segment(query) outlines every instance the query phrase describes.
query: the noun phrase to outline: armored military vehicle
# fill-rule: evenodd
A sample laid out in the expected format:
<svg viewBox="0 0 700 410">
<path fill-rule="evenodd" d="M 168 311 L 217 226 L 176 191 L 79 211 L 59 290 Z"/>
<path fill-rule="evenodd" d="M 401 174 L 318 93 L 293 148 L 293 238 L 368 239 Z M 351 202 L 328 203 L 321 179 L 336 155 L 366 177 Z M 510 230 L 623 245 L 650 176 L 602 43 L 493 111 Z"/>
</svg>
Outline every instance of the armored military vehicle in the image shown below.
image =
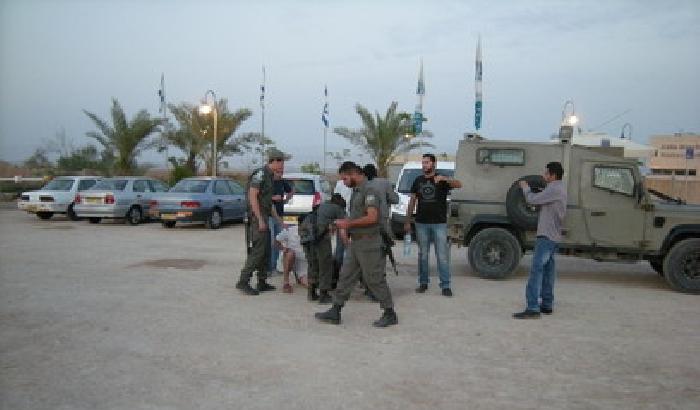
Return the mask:
<svg viewBox="0 0 700 410">
<path fill-rule="evenodd" d="M 535 192 L 546 185 L 540 175 L 549 161 L 560 161 L 564 169 L 564 181 L 568 191 L 568 206 L 559 253 L 602 261 L 631 262 L 646 260 L 677 291 L 700 294 L 700 206 L 686 204 L 682 201 L 646 188 L 636 160 L 623 157 L 621 148 L 585 147 L 561 143 L 540 143 L 488 140 L 469 135 L 460 141 L 457 154 L 455 176 L 463 185 L 463 189 L 453 190 L 448 215 L 448 236 L 451 243 L 468 247 L 467 257 L 471 267 L 479 275 L 486 278 L 504 278 L 515 270 L 523 254 L 535 246 L 538 209 L 526 203 L 517 181 L 526 179 Z"/>
</svg>

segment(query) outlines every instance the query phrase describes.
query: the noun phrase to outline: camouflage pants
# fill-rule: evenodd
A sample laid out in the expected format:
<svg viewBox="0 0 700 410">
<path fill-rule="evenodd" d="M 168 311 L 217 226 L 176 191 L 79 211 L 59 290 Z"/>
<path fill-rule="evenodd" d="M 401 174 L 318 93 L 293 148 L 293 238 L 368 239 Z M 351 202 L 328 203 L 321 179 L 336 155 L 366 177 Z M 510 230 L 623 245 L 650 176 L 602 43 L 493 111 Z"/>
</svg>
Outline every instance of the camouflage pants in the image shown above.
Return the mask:
<svg viewBox="0 0 700 410">
<path fill-rule="evenodd" d="M 308 283 L 318 285 L 319 281 L 319 273 L 317 251 L 315 244 L 306 244 L 302 246 L 308 263 Z"/>
<path fill-rule="evenodd" d="M 381 248 L 381 236 L 379 234 L 374 238 L 355 240 L 345 249 L 346 256 L 342 267 L 333 302 L 334 304 L 343 305 L 348 299 L 358 280 L 362 278 L 369 291 L 378 299 L 382 308 L 393 308 L 393 302 L 390 290 L 387 283 L 385 274 L 386 260 L 384 253 Z"/>
<path fill-rule="evenodd" d="M 320 290 L 331 290 L 334 268 L 334 259 L 330 234 L 325 234 L 317 244 L 316 247 L 316 252 L 318 268 L 318 285 Z"/>
<path fill-rule="evenodd" d="M 257 271 L 257 276 L 259 281 L 264 281 L 267 276 L 267 269 L 269 262 L 271 250 L 270 235 L 269 226 L 266 231 L 261 232 L 258 228 L 258 222 L 256 217 L 251 217 L 249 225 L 245 228 L 249 229 L 248 236 L 251 246 L 250 251 L 247 256 L 245 264 L 241 271 L 240 280 L 246 282 L 252 277 L 253 273 Z"/>
</svg>

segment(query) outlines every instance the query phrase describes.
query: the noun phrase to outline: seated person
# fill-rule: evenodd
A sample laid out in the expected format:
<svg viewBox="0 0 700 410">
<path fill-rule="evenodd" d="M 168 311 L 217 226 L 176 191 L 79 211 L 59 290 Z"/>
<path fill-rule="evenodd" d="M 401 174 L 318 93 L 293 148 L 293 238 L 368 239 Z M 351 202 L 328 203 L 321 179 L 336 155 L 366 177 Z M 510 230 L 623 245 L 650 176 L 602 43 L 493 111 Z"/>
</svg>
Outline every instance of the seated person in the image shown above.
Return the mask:
<svg viewBox="0 0 700 410">
<path fill-rule="evenodd" d="M 293 289 L 289 281 L 289 276 L 290 272 L 294 272 L 297 283 L 307 288 L 307 261 L 299 237 L 297 225 L 287 225 L 276 237 L 276 245 L 282 250 L 283 272 L 283 293 L 292 293 Z"/>
</svg>

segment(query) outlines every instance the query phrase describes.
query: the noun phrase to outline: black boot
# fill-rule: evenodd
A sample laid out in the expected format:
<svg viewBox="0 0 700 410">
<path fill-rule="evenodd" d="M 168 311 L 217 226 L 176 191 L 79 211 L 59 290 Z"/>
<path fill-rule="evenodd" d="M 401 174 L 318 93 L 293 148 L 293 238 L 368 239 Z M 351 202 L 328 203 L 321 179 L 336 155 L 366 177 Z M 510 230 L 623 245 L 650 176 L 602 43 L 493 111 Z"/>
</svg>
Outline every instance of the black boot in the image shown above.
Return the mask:
<svg viewBox="0 0 700 410">
<path fill-rule="evenodd" d="M 310 284 L 308 288 L 308 294 L 307 299 L 310 301 L 315 301 L 319 299 L 319 296 L 316 291 L 318 287 L 314 284 Z"/>
<path fill-rule="evenodd" d="M 249 295 L 257 295 L 260 293 L 259 292 L 251 287 L 248 280 L 241 279 L 236 283 L 236 288 L 242 291 L 242 293 Z"/>
<path fill-rule="evenodd" d="M 257 289 L 258 292 L 272 291 L 276 289 L 276 287 L 265 282 L 265 280 L 258 280 Z"/>
<path fill-rule="evenodd" d="M 398 324 L 398 319 L 396 314 L 392 307 L 384 310 L 384 312 L 381 318 L 372 324 L 376 327 L 386 327 Z"/>
<path fill-rule="evenodd" d="M 316 313 L 315 316 L 320 321 L 332 324 L 340 324 L 341 318 L 341 312 L 342 306 L 334 304 L 328 311 Z"/>
<path fill-rule="evenodd" d="M 329 294 L 327 290 L 321 290 L 320 293 L 318 300 L 319 298 L 319 304 L 328 304 L 332 303 L 332 298 L 330 294 Z"/>
</svg>

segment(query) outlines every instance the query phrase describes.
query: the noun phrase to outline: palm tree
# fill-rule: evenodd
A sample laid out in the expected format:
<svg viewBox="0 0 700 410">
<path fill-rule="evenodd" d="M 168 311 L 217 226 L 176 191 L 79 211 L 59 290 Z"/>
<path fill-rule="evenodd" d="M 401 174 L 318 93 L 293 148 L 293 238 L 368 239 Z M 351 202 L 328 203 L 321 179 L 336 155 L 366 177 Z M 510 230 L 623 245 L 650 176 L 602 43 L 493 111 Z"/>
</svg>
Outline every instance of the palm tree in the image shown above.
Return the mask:
<svg viewBox="0 0 700 410">
<path fill-rule="evenodd" d="M 146 110 L 140 110 L 131 121 L 128 121 L 123 109 L 117 99 L 113 98 L 111 112 L 112 125 L 95 114 L 84 110 L 83 111 L 96 125 L 100 133 L 93 131 L 86 133 L 88 137 L 96 139 L 103 146 L 108 154 L 116 153 L 115 164 L 115 172 L 124 175 L 131 175 L 137 168 L 136 158 L 142 151 L 153 147 L 153 142 L 148 140 L 149 136 L 158 130 L 164 120 L 157 118 L 152 118 Z"/>
<path fill-rule="evenodd" d="M 379 175 L 385 177 L 387 173 L 387 166 L 399 155 L 404 154 L 421 147 L 432 147 L 434 146 L 421 138 L 431 138 L 433 134 L 425 130 L 420 136 L 409 138 L 405 137 L 412 134 L 411 114 L 397 111 L 397 102 L 392 102 L 383 118 L 377 111 L 373 116 L 364 106 L 356 104 L 356 111 L 362 120 L 363 128 L 353 130 L 346 127 L 336 127 L 334 132 L 365 151 L 373 159 L 377 166 Z"/>
<path fill-rule="evenodd" d="M 195 174 L 197 170 L 196 159 L 201 159 L 205 162 L 207 170 L 210 174 L 212 168 L 213 120 L 212 115 L 199 115 L 198 106 L 184 102 L 177 105 L 170 104 L 169 109 L 177 121 L 179 128 L 170 130 L 165 133 L 165 139 L 170 143 L 184 152 L 187 158 L 185 164 Z M 252 115 L 251 111 L 245 107 L 234 112 L 229 111 L 226 99 L 220 99 L 217 103 L 218 118 L 217 123 L 217 155 L 219 159 L 224 156 L 241 153 L 243 148 L 252 137 L 247 134 L 235 137 L 235 133 L 242 123 Z"/>
</svg>

